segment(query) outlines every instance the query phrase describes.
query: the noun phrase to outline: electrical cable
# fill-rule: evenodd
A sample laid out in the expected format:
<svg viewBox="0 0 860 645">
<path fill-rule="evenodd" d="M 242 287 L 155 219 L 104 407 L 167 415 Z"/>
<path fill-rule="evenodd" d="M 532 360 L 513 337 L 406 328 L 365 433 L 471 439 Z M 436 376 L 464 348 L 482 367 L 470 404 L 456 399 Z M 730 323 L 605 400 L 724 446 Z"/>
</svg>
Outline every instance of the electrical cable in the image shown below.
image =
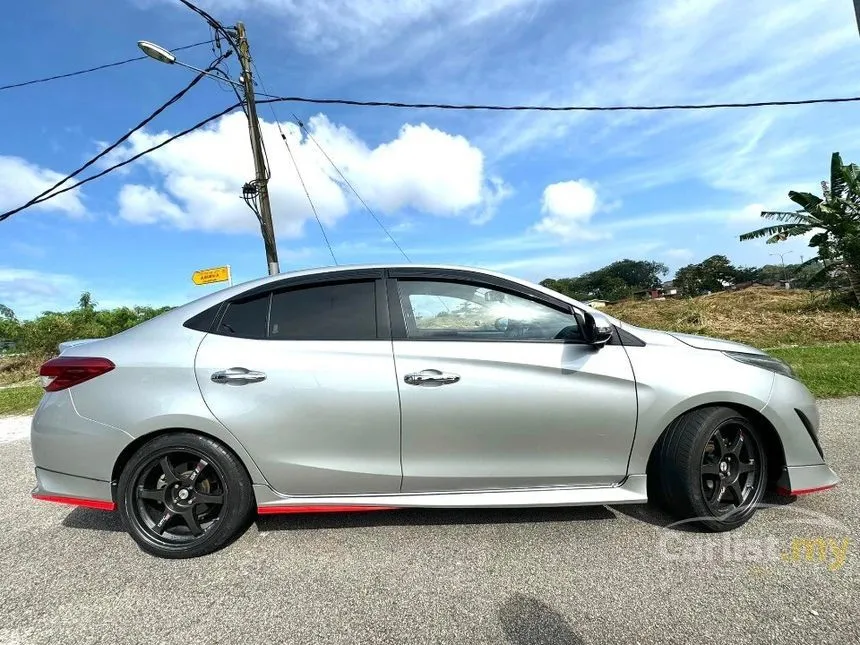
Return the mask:
<svg viewBox="0 0 860 645">
<path fill-rule="evenodd" d="M 193 132 L 241 107 L 238 103 L 232 105 L 218 113 L 209 117 L 155 145 L 105 169 L 74 184 L 33 200 L 31 205 L 42 203 L 108 174 L 137 160 L 167 145 L 172 142 Z M 17 209 L 0 214 L 0 223 L 22 209 Z"/>
<path fill-rule="evenodd" d="M 299 167 L 286 137 L 282 134 L 283 140 L 293 164 L 301 184 L 312 210 L 314 216 L 318 224 L 335 266 L 339 265 L 327 234 L 324 226 L 320 218 L 301 174 Z"/>
<path fill-rule="evenodd" d="M 43 197 L 52 193 L 63 184 L 72 179 L 117 148 L 126 141 L 136 132 L 142 129 L 172 105 L 180 100 L 201 80 L 205 77 L 207 72 L 215 68 L 227 55 L 222 55 L 205 70 L 197 74 L 192 81 L 143 120 L 132 128 L 113 143 L 105 148 L 81 166 L 21 206 L 3 213 L 0 217 L 1 221 L 41 201 Z"/>
<path fill-rule="evenodd" d="M 288 139 L 273 108 L 270 104 L 269 107 L 278 130 L 285 145 L 302 187 L 308 200 L 314 216 L 318 224 L 335 266 L 339 265 L 324 226 L 319 216 L 305 183 L 296 159 L 289 144 Z M 266 90 L 256 65 L 252 61 L 253 70 L 259 81 L 262 88 Z"/>
<path fill-rule="evenodd" d="M 144 60 L 150 58 L 144 55 L 90 68 L 68 73 L 12 84 L 0 86 L 0 91 L 23 87 L 76 76 L 119 66 L 138 61 Z M 169 51 L 179 51 L 188 49 L 211 43 L 212 39 L 192 44 L 174 48 Z"/>
<path fill-rule="evenodd" d="M 360 202 L 407 261 L 411 262 L 410 258 L 380 219 L 364 200 L 353 185 L 342 172 L 305 125 L 295 114 L 292 114 L 300 128 L 306 135 L 317 147 L 340 177 L 345 184 L 350 188 Z"/>
<path fill-rule="evenodd" d="M 429 103 L 413 103 L 382 101 L 368 101 L 341 99 L 275 96 L 270 94 L 260 93 L 265 99 L 257 102 L 262 103 L 286 102 L 365 107 L 388 107 L 392 108 L 488 111 L 597 112 L 632 111 L 704 110 L 727 108 L 751 108 L 777 106 L 788 106 L 860 102 L 860 97 L 827 98 L 777 101 L 735 102 L 700 104 L 641 105 L 589 106 L 563 106 L 463 104 Z"/>
<path fill-rule="evenodd" d="M 179 0 L 179 2 L 203 18 L 215 32 L 223 35 L 234 49 L 236 48 L 236 44 L 232 36 L 222 24 L 207 12 L 187 0 Z"/>
</svg>

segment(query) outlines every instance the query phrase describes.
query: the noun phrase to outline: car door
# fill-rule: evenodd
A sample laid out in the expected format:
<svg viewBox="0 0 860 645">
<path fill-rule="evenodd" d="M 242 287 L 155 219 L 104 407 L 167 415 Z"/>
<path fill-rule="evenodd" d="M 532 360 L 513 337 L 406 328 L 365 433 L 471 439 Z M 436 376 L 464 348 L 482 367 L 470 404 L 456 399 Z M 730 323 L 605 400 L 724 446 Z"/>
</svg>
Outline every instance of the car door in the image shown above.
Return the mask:
<svg viewBox="0 0 860 645">
<path fill-rule="evenodd" d="M 266 290 L 233 298 L 198 349 L 195 368 L 202 395 L 214 415 L 242 442 L 274 489 L 290 495 L 318 495 L 398 492 L 401 480 L 399 403 L 381 271 L 344 274 L 309 284 L 288 281 Z"/>
<path fill-rule="evenodd" d="M 583 342 L 579 323 L 567 304 L 548 298 L 539 292 L 526 292 L 516 283 L 482 281 L 481 274 L 431 273 L 392 271 L 388 287 L 396 371 L 401 400 L 403 491 L 414 492 L 521 488 L 526 487 L 611 485 L 624 479 L 636 425 L 637 403 L 633 372 L 623 345 L 611 344 L 598 349 Z"/>
</svg>

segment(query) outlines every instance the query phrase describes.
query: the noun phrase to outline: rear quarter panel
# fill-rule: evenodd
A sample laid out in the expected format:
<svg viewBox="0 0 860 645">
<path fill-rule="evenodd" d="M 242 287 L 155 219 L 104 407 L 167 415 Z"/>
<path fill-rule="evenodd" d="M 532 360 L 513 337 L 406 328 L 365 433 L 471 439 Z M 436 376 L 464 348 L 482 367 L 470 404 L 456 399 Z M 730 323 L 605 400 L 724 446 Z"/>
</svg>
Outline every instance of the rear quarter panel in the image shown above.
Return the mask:
<svg viewBox="0 0 860 645">
<path fill-rule="evenodd" d="M 192 314 L 178 310 L 165 316 L 155 319 L 116 336 L 71 348 L 63 355 L 104 356 L 116 364 L 115 370 L 69 389 L 71 399 L 80 417 L 121 430 L 132 439 L 166 429 L 187 429 L 210 435 L 230 447 L 245 464 L 254 483 L 266 483 L 256 464 L 242 443 L 213 416 L 202 398 L 194 371 L 194 358 L 205 333 L 182 327 L 182 322 Z M 112 462 L 106 466 L 108 475 L 113 466 Z"/>
</svg>

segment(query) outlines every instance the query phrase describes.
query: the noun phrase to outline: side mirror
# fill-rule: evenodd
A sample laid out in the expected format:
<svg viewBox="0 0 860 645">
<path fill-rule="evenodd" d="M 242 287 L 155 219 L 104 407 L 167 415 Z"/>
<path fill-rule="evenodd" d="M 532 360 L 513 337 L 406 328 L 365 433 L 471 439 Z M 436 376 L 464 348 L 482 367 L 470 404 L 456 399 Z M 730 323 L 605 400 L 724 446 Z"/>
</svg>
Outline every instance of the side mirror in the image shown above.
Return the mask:
<svg viewBox="0 0 860 645">
<path fill-rule="evenodd" d="M 584 319 L 583 332 L 586 342 L 597 347 L 601 347 L 607 343 L 612 337 L 613 327 L 609 320 L 599 314 L 596 315 L 586 311 L 582 313 Z"/>
</svg>

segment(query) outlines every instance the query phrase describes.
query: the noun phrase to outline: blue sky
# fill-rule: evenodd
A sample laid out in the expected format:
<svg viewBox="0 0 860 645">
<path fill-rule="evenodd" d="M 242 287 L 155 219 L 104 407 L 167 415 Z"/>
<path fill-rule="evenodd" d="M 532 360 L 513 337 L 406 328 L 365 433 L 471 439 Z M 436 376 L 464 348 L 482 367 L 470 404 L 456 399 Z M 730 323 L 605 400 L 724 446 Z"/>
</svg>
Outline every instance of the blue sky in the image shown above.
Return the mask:
<svg viewBox="0 0 860 645">
<path fill-rule="evenodd" d="M 282 270 L 332 263 L 273 122 L 281 120 L 341 263 L 396 261 L 399 253 L 291 121 L 294 110 L 388 226 L 414 261 L 480 265 L 534 280 L 578 274 L 624 257 L 655 259 L 675 268 L 719 252 L 744 265 L 773 262 L 770 252 L 792 250 L 787 260 L 811 255 L 803 240 L 775 246 L 737 242 L 737 235 L 758 225 L 760 208 L 785 208 L 788 189 L 816 190 L 836 149 L 849 161 L 860 161 L 860 105 L 848 104 L 685 113 L 507 114 L 282 105 L 260 111 L 272 167 L 271 188 Z M 198 3 L 228 24 L 244 19 L 262 82 L 269 93 L 410 101 L 572 104 L 634 104 L 791 99 L 860 94 L 860 42 L 850 0 L 718 0 L 617 0 L 601 3 L 578 0 L 202 0 Z M 255 219 L 237 195 L 253 172 L 243 116 L 238 112 L 129 168 L 0 224 L 0 301 L 26 318 L 46 309 L 72 307 L 81 291 L 90 290 L 100 305 L 180 304 L 216 287 L 193 287 L 189 276 L 196 269 L 230 263 L 237 282 L 265 274 L 265 260 Z M 0 210 L 18 205 L 113 140 L 189 81 L 192 72 L 148 60 L 89 75 L 0 93 Z M 136 56 L 140 38 L 173 47 L 207 39 L 204 22 L 173 0 L 47 0 L 9 5 L 4 18 L 17 29 L 6 35 L 0 85 Z M 208 79 L 125 147 L 126 156 L 235 102 L 233 95 Z M 180 53 L 181 60 L 205 67 L 213 52 L 205 47 Z"/>
</svg>

